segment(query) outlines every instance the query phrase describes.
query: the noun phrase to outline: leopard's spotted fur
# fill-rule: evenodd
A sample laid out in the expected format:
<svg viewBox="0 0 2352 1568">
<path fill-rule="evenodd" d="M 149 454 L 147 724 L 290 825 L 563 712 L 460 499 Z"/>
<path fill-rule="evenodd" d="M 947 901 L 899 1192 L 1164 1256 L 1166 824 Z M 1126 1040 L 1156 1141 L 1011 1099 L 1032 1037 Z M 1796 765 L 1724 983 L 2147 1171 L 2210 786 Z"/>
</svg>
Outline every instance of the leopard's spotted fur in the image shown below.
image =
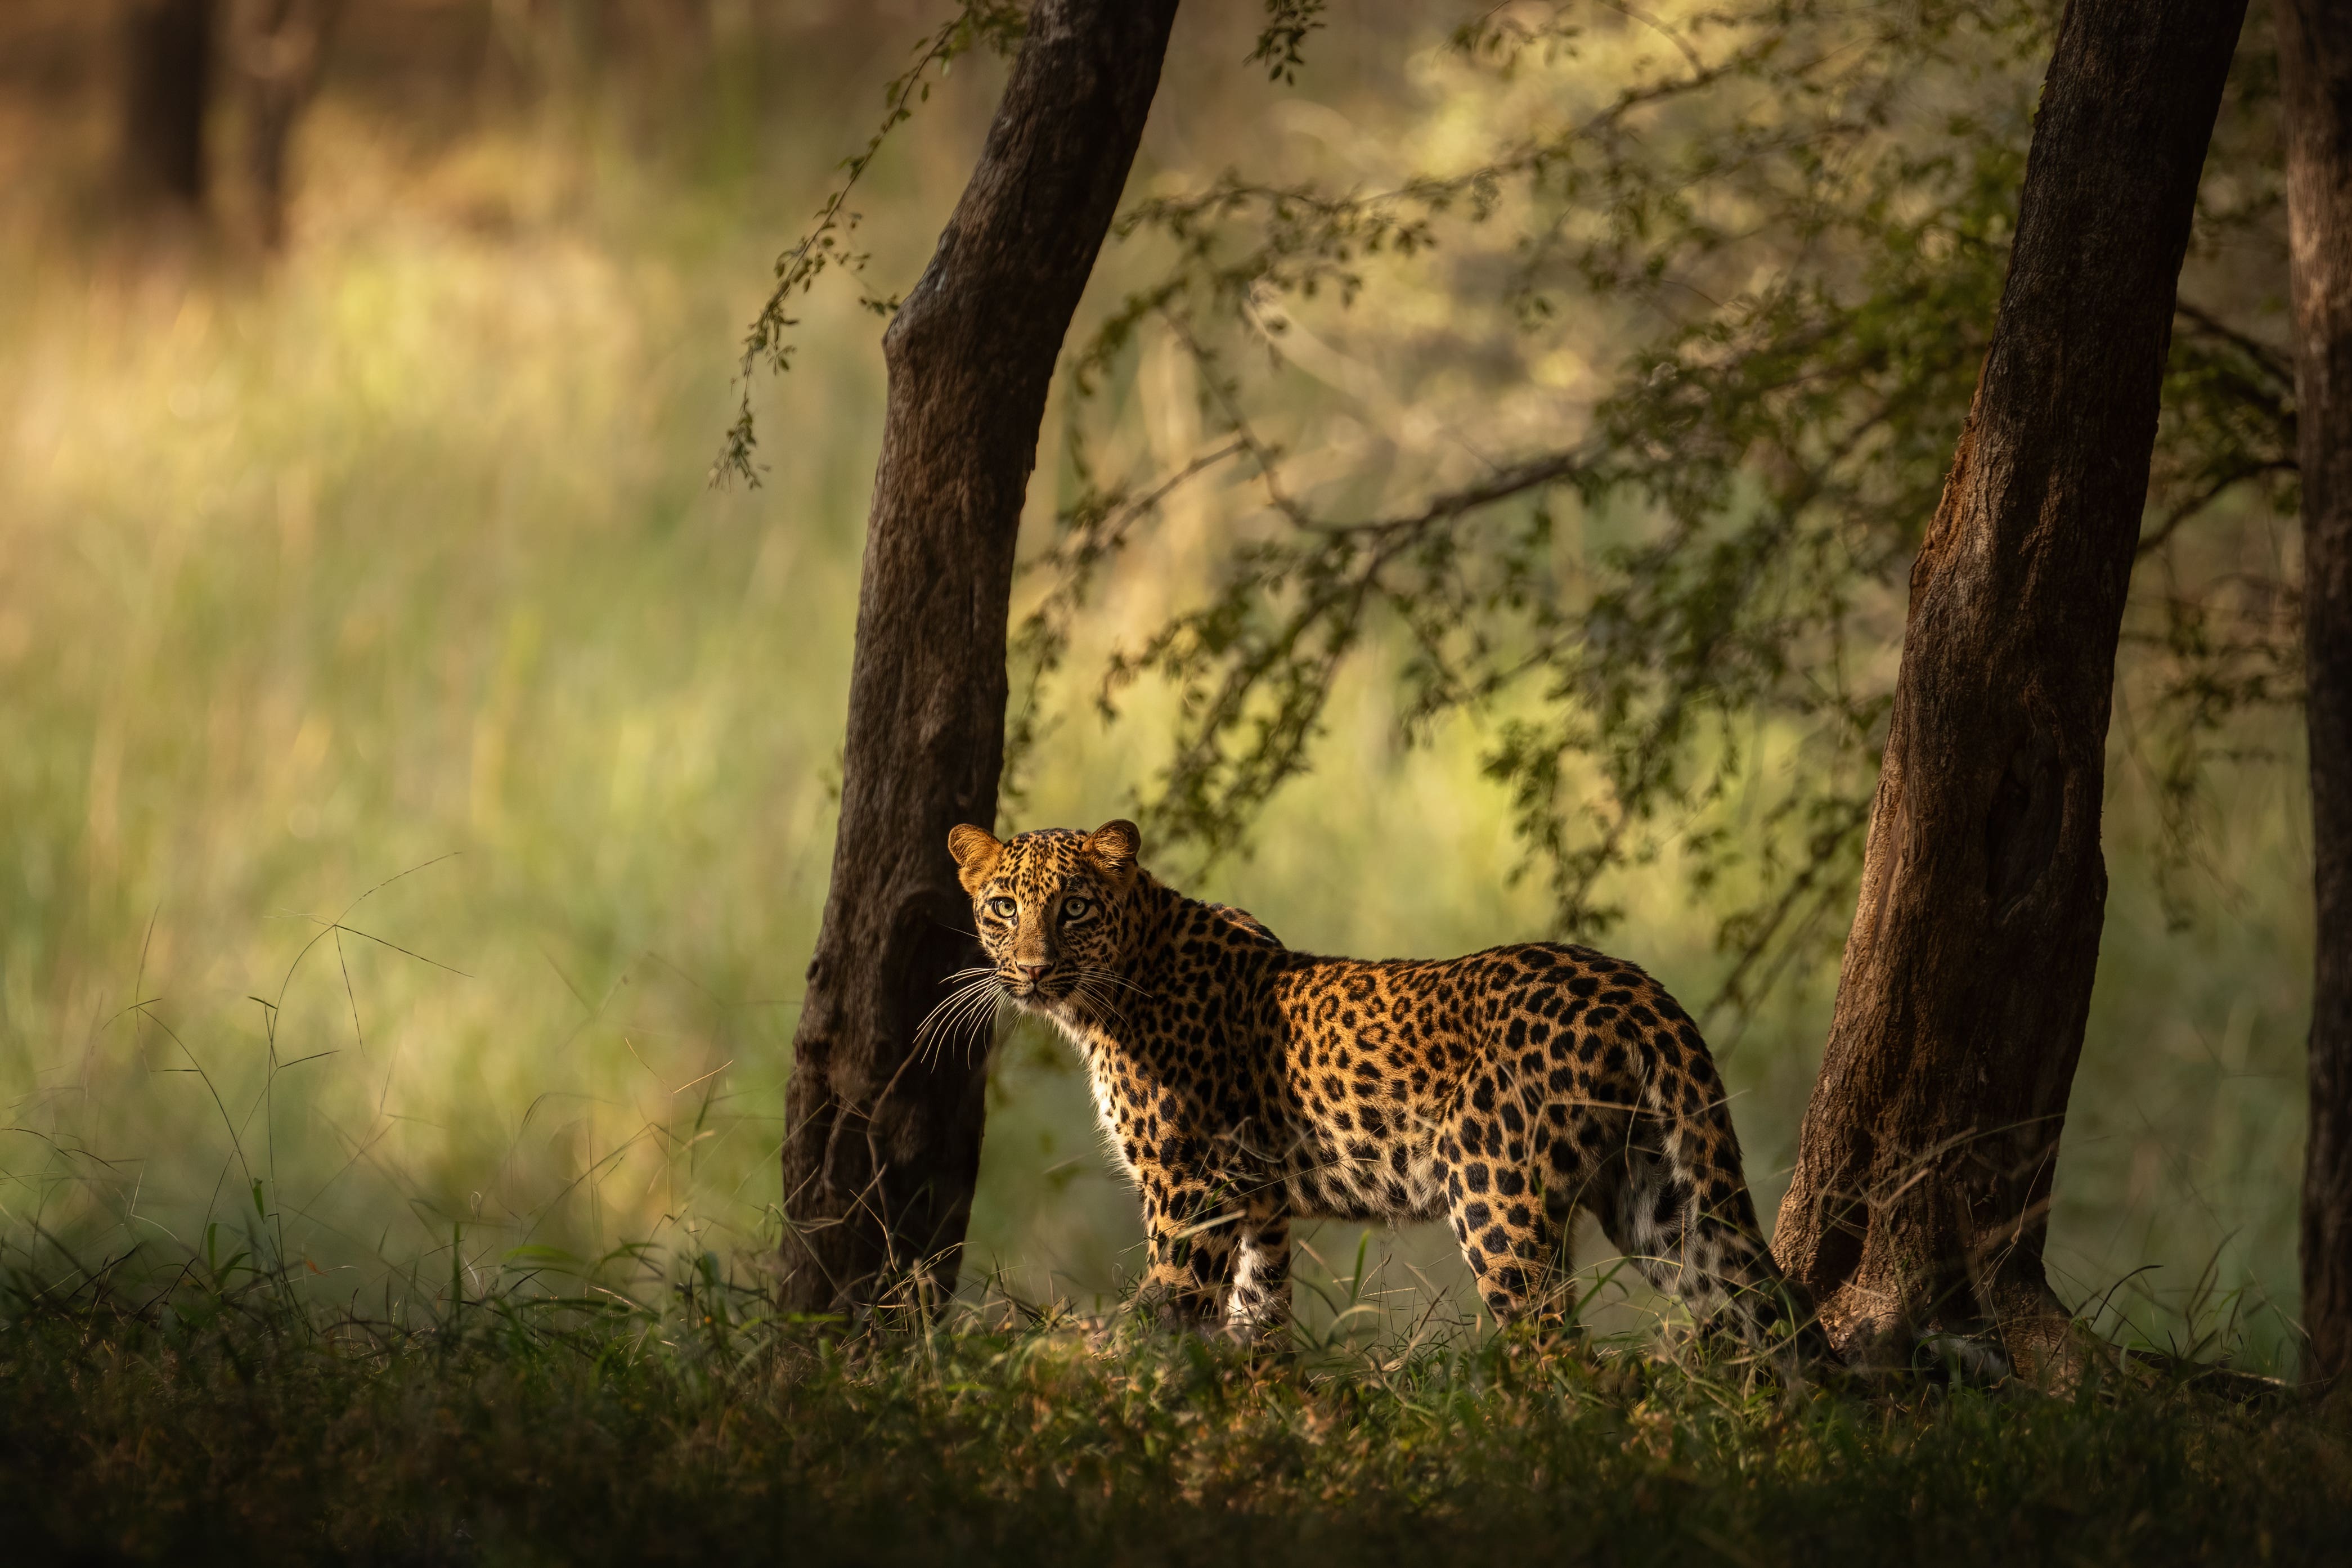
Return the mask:
<svg viewBox="0 0 2352 1568">
<path fill-rule="evenodd" d="M 1697 1029 L 1663 988 L 1635 966 L 1580 946 L 1530 943 L 1450 960 L 1368 962 L 1292 952 L 1246 913 L 1187 898 L 1139 868 L 1138 830 L 1117 821 L 1089 833 L 1051 829 L 1000 841 L 980 827 L 958 827 L 950 839 L 992 968 L 980 980 L 1059 1024 L 1083 1054 L 1106 1137 L 1140 1191 L 1148 1238 L 1147 1291 L 1197 1322 L 1224 1315 L 1238 1331 L 1262 1333 L 1287 1317 L 1290 1219 L 1449 1220 L 1488 1308 L 1500 1319 L 1559 1310 L 1559 1244 L 1576 1208 L 1588 1208 L 1653 1283 L 1756 1338 L 1794 1328 L 1813 1350 L 1817 1338 L 1760 1239 L 1720 1080 Z"/>
</svg>

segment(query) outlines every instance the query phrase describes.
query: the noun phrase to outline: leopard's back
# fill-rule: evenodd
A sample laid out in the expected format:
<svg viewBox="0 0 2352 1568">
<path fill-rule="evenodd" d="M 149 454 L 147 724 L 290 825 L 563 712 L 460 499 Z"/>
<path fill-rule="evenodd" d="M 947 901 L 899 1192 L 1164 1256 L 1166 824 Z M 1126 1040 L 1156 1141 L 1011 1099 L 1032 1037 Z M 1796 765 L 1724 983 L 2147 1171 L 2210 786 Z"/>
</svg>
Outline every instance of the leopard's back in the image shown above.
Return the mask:
<svg viewBox="0 0 2352 1568">
<path fill-rule="evenodd" d="M 1551 1139 L 1570 1132 L 1565 1100 L 1580 1098 L 1622 1120 L 1635 1110 L 1644 1080 L 1660 1061 L 1690 1077 L 1697 1093 L 1719 1104 L 1719 1087 L 1689 1022 L 1663 988 L 1633 966 L 1584 947 L 1531 943 L 1444 960 L 1303 959 L 1285 968 L 1275 988 L 1276 1015 L 1265 1047 L 1281 1064 L 1271 1097 L 1283 1110 L 1290 1157 L 1284 1174 L 1300 1211 L 1353 1220 L 1404 1222 L 1443 1217 L 1448 1206 L 1447 1176 L 1494 1143 L 1493 1158 L 1517 1162 L 1548 1152 Z M 1467 1134 L 1470 1158 L 1447 1161 L 1441 1146 L 1450 1125 Z"/>
</svg>

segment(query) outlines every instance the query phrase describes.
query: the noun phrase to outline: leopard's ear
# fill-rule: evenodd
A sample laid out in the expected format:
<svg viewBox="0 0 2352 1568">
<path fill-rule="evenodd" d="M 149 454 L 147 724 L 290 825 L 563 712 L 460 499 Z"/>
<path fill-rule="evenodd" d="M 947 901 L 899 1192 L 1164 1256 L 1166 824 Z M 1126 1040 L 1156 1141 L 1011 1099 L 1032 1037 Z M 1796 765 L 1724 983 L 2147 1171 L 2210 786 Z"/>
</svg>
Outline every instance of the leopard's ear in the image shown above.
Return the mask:
<svg viewBox="0 0 2352 1568">
<path fill-rule="evenodd" d="M 967 893 L 976 893 L 992 873 L 1003 852 L 1003 845 L 984 829 L 967 823 L 953 827 L 948 836 L 948 847 L 959 867 L 959 879 Z"/>
<path fill-rule="evenodd" d="M 1085 841 L 1086 851 L 1123 892 L 1137 870 L 1140 846 L 1139 831 L 1133 822 L 1121 819 L 1107 822 L 1089 834 Z"/>
</svg>

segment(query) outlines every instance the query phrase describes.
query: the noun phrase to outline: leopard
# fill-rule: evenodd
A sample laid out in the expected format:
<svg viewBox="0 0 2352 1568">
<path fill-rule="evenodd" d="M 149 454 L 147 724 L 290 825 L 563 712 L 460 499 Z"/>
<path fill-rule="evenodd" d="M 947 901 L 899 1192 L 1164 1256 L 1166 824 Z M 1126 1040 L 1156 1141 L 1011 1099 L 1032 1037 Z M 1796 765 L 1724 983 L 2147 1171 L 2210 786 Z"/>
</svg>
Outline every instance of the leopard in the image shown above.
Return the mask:
<svg viewBox="0 0 2352 1568">
<path fill-rule="evenodd" d="M 1142 867 L 1139 829 L 1123 818 L 1089 831 L 1043 828 L 1002 840 L 978 825 L 955 826 L 948 842 L 985 958 L 936 1017 L 1003 1000 L 1055 1026 L 1082 1058 L 1107 1150 L 1140 1197 L 1146 1256 L 1136 1299 L 1191 1327 L 1264 1343 L 1282 1333 L 1291 1315 L 1291 1227 L 1305 1220 L 1449 1224 L 1484 1306 L 1498 1324 L 1574 1322 L 1565 1248 L 1578 1213 L 1586 1211 L 1655 1289 L 1684 1301 L 1701 1333 L 1727 1331 L 1800 1364 L 1833 1360 L 1804 1294 L 1780 1272 L 1759 1227 L 1722 1080 L 1694 1019 L 1638 966 L 1583 946 L 1532 941 L 1447 959 L 1360 960 L 1294 951 L 1246 911 L 1186 896 Z"/>
</svg>

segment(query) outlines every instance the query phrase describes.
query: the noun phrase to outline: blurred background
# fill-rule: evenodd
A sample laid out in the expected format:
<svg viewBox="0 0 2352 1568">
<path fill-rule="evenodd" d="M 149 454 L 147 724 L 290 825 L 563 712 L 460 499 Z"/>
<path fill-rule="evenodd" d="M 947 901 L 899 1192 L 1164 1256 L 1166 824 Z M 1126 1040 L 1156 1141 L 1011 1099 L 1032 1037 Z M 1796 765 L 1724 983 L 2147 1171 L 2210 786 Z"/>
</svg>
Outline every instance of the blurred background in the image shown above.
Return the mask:
<svg viewBox="0 0 2352 1568">
<path fill-rule="evenodd" d="M 776 261 L 882 118 L 881 89 L 946 11 L 903 0 L 348 0 L 318 38 L 289 26 L 220 43 L 193 154 L 154 109 L 173 69 L 168 4 L 8 0 L 0 20 L 0 1230 L 20 1258 L 259 1253 L 361 1298 L 638 1248 L 738 1260 L 772 1243 L 789 1038 L 829 867 L 861 536 L 883 405 L 878 320 L 847 287 L 806 296 L 792 372 L 755 383 L 764 484 L 713 486 L 740 340 Z M 2095 1007 L 2065 1135 L 2050 1249 L 2053 1281 L 2111 1331 L 2180 1346 L 2217 1334 L 2255 1364 L 2278 1364 L 2293 1328 L 2309 926 L 2299 715 L 2256 713 L 2203 772 L 2193 864 L 2166 847 L 2167 784 L 2136 758 L 2129 701 L 2119 706 L 2106 836 L 2113 888 Z M 1245 852 L 1190 885 L 1254 910 L 1293 946 L 1369 955 L 1441 955 L 1549 934 L 1553 903 L 1518 867 L 1507 799 L 1480 772 L 1495 718 L 1458 715 L 1406 745 L 1394 676 L 1405 650 L 1372 646 L 1341 675 L 1308 776 L 1276 793 Z M 1491 90 L 1447 47 L 1444 7 L 1360 3 L 1333 12 L 1294 85 L 1248 65 L 1261 8 L 1216 0 L 1185 7 L 1130 193 L 1181 193 L 1244 162 L 1360 179 L 1483 136 L 1559 83 Z M 1304 454 L 1455 442 L 1454 405 L 1509 423 L 1574 419 L 1625 343 L 1614 320 L 1557 321 L 1533 341 L 1408 292 L 1347 340 L 1300 329 L 1288 352 L 1337 402 L 1301 405 L 1287 439 Z M 1000 1044 L 964 1285 L 1090 1304 L 1138 1266 L 1136 1208 L 1100 1155 L 1076 1064 L 1055 1040 L 1022 1028 Z M 1092 823 L 1129 810 L 1165 757 L 1176 696 L 1144 682 L 1107 718 L 1093 702 L 1105 656 L 1199 593 L 1245 501 L 1214 484 L 1186 492 L 1080 618 L 1007 827 Z M 1003 67 L 964 56 L 858 185 L 865 287 L 895 296 L 914 280 L 971 167 Z M 1833 931 L 1743 1016 L 1713 1025 L 1760 1207 L 1778 1204 L 1836 978 Z M 1202 440 L 1205 394 L 1188 359 L 1146 330 L 1112 361 L 1088 430 L 1095 471 L 1166 470 Z M 1727 972 L 1710 902 L 1755 891 L 1678 876 L 1672 835 L 1612 892 L 1625 916 L 1605 940 L 1696 1002 Z M 1327 1226 L 1308 1234 L 1310 1285 L 1415 1312 L 1461 1285 L 1447 1237 Z M 1059 393 L 1032 492 L 1032 545 L 1076 483 Z M 1515 345 L 1428 372 L 1386 350 L 1435 327 Z M 1082 317 L 1097 321 L 1153 264 L 1146 245 L 1110 245 Z M 2230 516 L 2231 548 L 2279 553 L 2292 531 L 2255 496 Z M 1604 1320 L 1635 1325 L 1653 1306 L 1611 1283 Z M 2241 287 L 2260 305 L 2284 286 L 2258 268 Z"/>
</svg>

